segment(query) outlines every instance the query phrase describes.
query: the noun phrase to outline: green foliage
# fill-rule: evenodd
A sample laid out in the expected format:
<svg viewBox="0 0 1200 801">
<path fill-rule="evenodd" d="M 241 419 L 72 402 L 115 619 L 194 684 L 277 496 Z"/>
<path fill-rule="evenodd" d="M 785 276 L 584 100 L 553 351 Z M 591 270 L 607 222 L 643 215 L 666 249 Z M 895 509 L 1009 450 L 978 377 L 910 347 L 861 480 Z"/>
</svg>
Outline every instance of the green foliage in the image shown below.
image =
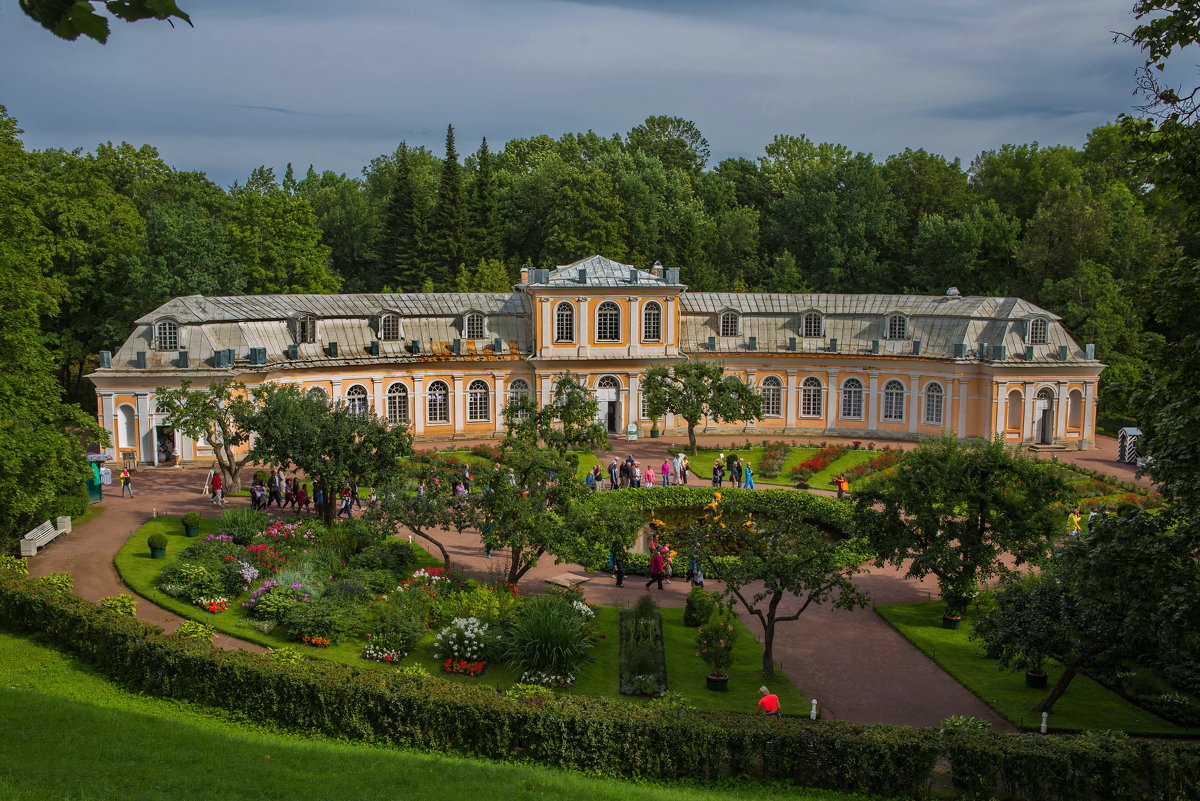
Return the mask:
<svg viewBox="0 0 1200 801">
<path fill-rule="evenodd" d="M 54 643 L 133 689 L 228 709 L 286 726 L 421 749 L 454 750 L 500 758 L 520 746 L 528 760 L 575 770 L 635 778 L 714 780 L 730 773 L 815 787 L 888 796 L 916 796 L 922 791 L 940 757 L 953 772 L 974 771 L 978 786 L 995 787 L 1002 779 L 1009 793 L 1064 798 L 1180 798 L 1196 794 L 1200 752 L 1192 744 L 1145 740 L 1080 739 L 985 733 L 958 740 L 928 730 L 791 719 L 775 720 L 722 712 L 660 711 L 602 699 L 579 699 L 529 708 L 486 687 L 425 680 L 414 686 L 406 676 L 394 681 L 324 661 L 299 658 L 293 665 L 267 655 L 215 649 L 204 643 L 162 636 L 157 628 L 136 619 L 111 615 L 76 597 L 64 596 L 10 573 L 0 573 L 0 625 L 14 631 L 44 630 Z M 767 740 L 774 746 L 765 760 Z"/>
<path fill-rule="evenodd" d="M 71 574 L 67 573 L 51 573 L 40 578 L 40 581 L 60 592 L 69 593 L 73 591 L 73 578 Z"/>
<path fill-rule="evenodd" d="M 181 518 L 181 524 L 186 528 L 199 526 L 201 518 L 199 514 L 195 512 L 187 512 Z"/>
<path fill-rule="evenodd" d="M 640 597 L 631 608 L 621 610 L 619 620 L 619 684 L 622 695 L 645 695 L 657 697 L 667 691 L 667 676 L 665 646 L 662 615 L 653 597 L 647 594 Z"/>
<path fill-rule="evenodd" d="M 198 621 L 185 620 L 175 629 L 174 634 L 178 636 L 188 638 L 200 640 L 211 643 L 214 636 L 214 631 L 213 627 Z"/>
<path fill-rule="evenodd" d="M 108 18 L 97 12 L 96 7 L 100 6 L 115 18 L 128 22 L 149 19 L 165 20 L 169 22 L 173 17 L 191 25 L 190 17 L 175 4 L 174 0 L 79 0 L 71 2 L 54 2 L 50 0 L 22 0 L 20 7 L 26 14 L 55 35 L 66 40 L 73 41 L 83 35 L 103 44 L 107 42 L 110 31 Z"/>
<path fill-rule="evenodd" d="M 100 606 L 121 615 L 126 615 L 132 617 L 136 615 L 136 602 L 133 596 L 129 594 L 119 594 L 115 596 L 102 597 L 99 602 Z"/>
<path fill-rule="evenodd" d="M 28 569 L 27 560 L 21 557 L 4 554 L 0 556 L 0 571 L 4 571 L 16 573 L 20 575 L 28 575 Z"/>
<path fill-rule="evenodd" d="M 504 410 L 506 430 L 503 448 L 528 448 L 545 447 L 553 449 L 563 456 L 569 451 L 591 451 L 606 448 L 608 443 L 607 430 L 598 420 L 598 403 L 589 391 L 568 373 L 563 373 L 555 377 L 551 402 L 540 406 L 533 397 L 519 397 L 509 401 Z"/>
<path fill-rule="evenodd" d="M 1065 491 L 1060 477 L 1040 461 L 1014 451 L 998 440 L 964 443 L 950 436 L 928 441 L 908 452 L 894 470 L 871 482 L 855 487 L 855 523 L 877 556 L 877 564 L 906 565 L 908 577 L 936 576 L 949 615 L 960 615 L 981 581 L 1012 572 L 1000 556 L 1010 554 L 1018 565 L 1044 559 L 1056 528 L 1057 514 L 1052 506 Z"/>
<path fill-rule="evenodd" d="M 247 545 L 266 528 L 270 519 L 263 513 L 250 507 L 234 507 L 224 510 L 218 524 L 217 529 L 219 533 L 233 538 L 234 542 L 239 545 Z"/>
<path fill-rule="evenodd" d="M 696 639 L 697 654 L 708 666 L 713 674 L 723 675 L 732 663 L 733 649 L 736 642 L 738 631 L 729 618 L 728 612 L 714 617 L 699 627 Z"/>
<path fill-rule="evenodd" d="M 222 595 L 225 589 L 219 573 L 220 567 L 214 565 L 212 570 L 202 564 L 183 561 L 182 553 L 177 561 L 163 570 L 158 579 L 158 588 L 168 595 L 190 601 L 202 597 L 216 597 Z"/>
<path fill-rule="evenodd" d="M 286 627 L 289 639 L 300 641 L 304 638 L 325 638 L 335 645 L 350 635 L 357 635 L 362 632 L 365 622 L 365 618 L 360 607 L 345 603 L 336 598 L 322 599 L 295 603 L 287 611 L 282 620 Z"/>
<path fill-rule="evenodd" d="M 168 541 L 167 538 L 163 533 L 156 532 L 148 536 L 147 542 L 148 547 L 152 549 L 166 549 Z"/>
<path fill-rule="evenodd" d="M 734 377 L 725 375 L 724 366 L 719 363 L 691 359 L 672 368 L 654 367 L 648 372 L 642 384 L 648 415 L 656 419 L 667 413 L 672 413 L 686 420 L 692 456 L 697 452 L 695 426 L 706 417 L 714 422 L 753 421 L 762 416 L 762 397 L 751 388 Z"/>
<path fill-rule="evenodd" d="M 693 586 L 689 592 L 685 603 L 684 620 L 684 625 L 691 627 L 697 627 L 707 623 L 718 608 L 717 602 L 713 593 L 701 587 Z"/>
<path fill-rule="evenodd" d="M 539 596 L 527 601 L 520 614 L 510 625 L 500 646 L 503 657 L 519 671 L 523 682 L 557 686 L 571 685 L 591 645 L 586 621 L 567 601 L 549 596 Z"/>
<path fill-rule="evenodd" d="M 215 381 L 205 389 L 193 389 L 190 379 L 181 379 L 179 387 L 156 387 L 157 408 L 176 429 L 194 440 L 204 439 L 213 446 L 213 453 L 222 473 L 224 494 L 240 490 L 239 470 L 249 459 L 249 452 L 238 453 L 234 450 L 248 441 L 250 432 L 243 422 L 250 409 L 245 384 L 226 380 Z"/>
</svg>

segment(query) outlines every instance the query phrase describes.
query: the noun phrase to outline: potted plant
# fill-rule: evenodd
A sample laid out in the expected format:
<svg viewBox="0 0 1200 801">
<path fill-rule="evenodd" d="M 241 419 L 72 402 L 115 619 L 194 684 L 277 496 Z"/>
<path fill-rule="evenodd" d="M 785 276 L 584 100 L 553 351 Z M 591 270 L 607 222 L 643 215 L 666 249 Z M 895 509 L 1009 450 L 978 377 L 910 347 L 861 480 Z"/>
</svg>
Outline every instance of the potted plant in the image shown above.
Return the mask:
<svg viewBox="0 0 1200 801">
<path fill-rule="evenodd" d="M 699 628 L 697 639 L 697 655 L 706 663 L 710 670 L 706 677 L 706 688 L 713 691 L 727 691 L 729 677 L 725 672 L 732 663 L 733 649 L 737 636 L 737 629 L 726 613 L 718 616 L 714 616 L 706 623 Z"/>
<path fill-rule="evenodd" d="M 191 537 L 195 537 L 199 536 L 201 518 L 199 514 L 195 512 L 190 512 L 183 515 L 181 521 L 185 531 L 186 536 Z"/>
<path fill-rule="evenodd" d="M 660 435 L 660 431 L 658 427 L 658 421 L 656 417 L 652 422 L 652 426 L 649 433 L 650 438 L 659 438 Z"/>
<path fill-rule="evenodd" d="M 166 557 L 167 537 L 163 534 L 157 532 L 148 536 L 147 541 L 151 553 L 151 557 L 155 559 L 162 559 Z"/>
</svg>

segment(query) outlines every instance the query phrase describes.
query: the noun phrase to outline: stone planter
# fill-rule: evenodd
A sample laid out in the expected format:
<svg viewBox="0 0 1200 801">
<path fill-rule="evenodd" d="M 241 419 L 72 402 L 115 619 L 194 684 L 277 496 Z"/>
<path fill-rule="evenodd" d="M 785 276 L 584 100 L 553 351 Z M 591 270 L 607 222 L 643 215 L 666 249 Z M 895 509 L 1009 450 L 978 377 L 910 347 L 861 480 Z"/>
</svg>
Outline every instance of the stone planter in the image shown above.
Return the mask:
<svg viewBox="0 0 1200 801">
<path fill-rule="evenodd" d="M 723 692 L 728 690 L 728 685 L 729 679 L 728 675 L 711 673 L 706 675 L 706 690 Z"/>
<path fill-rule="evenodd" d="M 942 619 L 942 628 L 947 629 L 959 629 L 961 624 L 961 616 L 950 616 L 944 615 Z"/>
<path fill-rule="evenodd" d="M 1048 685 L 1048 676 L 1046 672 L 1041 670 L 1027 670 L 1025 676 L 1025 682 L 1027 687 L 1035 689 L 1046 689 Z"/>
<path fill-rule="evenodd" d="M 162 548 L 151 548 L 150 550 L 151 558 L 156 559 L 164 559 L 166 556 L 166 547 Z"/>
</svg>

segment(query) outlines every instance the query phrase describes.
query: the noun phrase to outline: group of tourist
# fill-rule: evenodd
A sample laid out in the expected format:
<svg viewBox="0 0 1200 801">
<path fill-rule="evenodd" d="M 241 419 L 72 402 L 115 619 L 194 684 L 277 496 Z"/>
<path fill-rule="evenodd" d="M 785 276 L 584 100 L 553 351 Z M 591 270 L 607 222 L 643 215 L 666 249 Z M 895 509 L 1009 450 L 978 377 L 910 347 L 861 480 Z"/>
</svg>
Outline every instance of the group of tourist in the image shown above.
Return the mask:
<svg viewBox="0 0 1200 801">
<path fill-rule="evenodd" d="M 309 486 L 296 477 L 288 478 L 280 470 L 271 470 L 266 478 L 256 475 L 249 488 L 251 507 L 259 511 L 264 511 L 274 506 L 279 509 L 292 509 L 296 514 L 320 510 L 325 502 L 324 491 L 318 487 L 314 493 L 310 493 Z M 356 482 L 345 482 L 338 495 L 339 503 L 338 517 L 353 517 L 354 509 L 363 506 Z M 221 507 L 226 506 L 226 494 L 225 483 L 221 471 L 215 470 L 209 473 L 204 489 L 211 497 L 211 504 Z M 368 500 L 368 506 L 374 505 L 376 498 L 373 491 Z"/>
<path fill-rule="evenodd" d="M 714 462 L 712 473 L 712 487 L 722 487 L 727 477 L 731 487 L 737 488 L 754 489 L 755 487 L 752 469 L 748 461 L 743 461 L 740 457 L 732 456 L 727 461 L 722 453 Z"/>
<path fill-rule="evenodd" d="M 631 455 L 623 461 L 619 461 L 617 457 L 613 457 L 607 469 L 608 488 L 612 490 L 627 488 L 651 488 L 658 482 L 661 486 L 688 485 L 689 465 L 687 455 L 675 454 L 664 459 L 660 467 L 652 465 L 645 467 Z M 586 482 L 590 490 L 597 491 L 604 488 L 605 472 L 597 464 L 586 477 Z"/>
</svg>

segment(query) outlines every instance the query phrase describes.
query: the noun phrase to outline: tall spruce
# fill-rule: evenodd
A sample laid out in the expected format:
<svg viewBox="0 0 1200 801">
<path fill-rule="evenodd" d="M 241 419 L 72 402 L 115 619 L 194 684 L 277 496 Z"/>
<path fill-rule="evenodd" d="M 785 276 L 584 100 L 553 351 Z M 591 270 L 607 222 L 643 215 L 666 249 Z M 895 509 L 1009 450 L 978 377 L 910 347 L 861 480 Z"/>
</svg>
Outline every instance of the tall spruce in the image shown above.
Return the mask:
<svg viewBox="0 0 1200 801">
<path fill-rule="evenodd" d="M 437 200 L 430 225 L 428 243 L 428 274 L 437 289 L 452 289 L 458 268 L 467 259 L 466 248 L 465 223 L 463 211 L 461 170 L 455 145 L 453 125 L 447 127 L 445 151 Z"/>
<path fill-rule="evenodd" d="M 492 156 L 485 136 L 475 156 L 475 169 L 468 202 L 469 225 L 468 264 L 477 264 L 484 261 L 501 260 L 503 256 L 500 232 L 497 180 Z"/>
<path fill-rule="evenodd" d="M 398 291 L 407 292 L 417 291 L 425 277 L 419 249 L 421 222 L 416 196 L 416 190 L 410 151 L 406 143 L 401 143 L 396 152 L 394 177 L 385 212 L 381 248 L 381 269 L 384 281 L 395 286 Z"/>
</svg>

